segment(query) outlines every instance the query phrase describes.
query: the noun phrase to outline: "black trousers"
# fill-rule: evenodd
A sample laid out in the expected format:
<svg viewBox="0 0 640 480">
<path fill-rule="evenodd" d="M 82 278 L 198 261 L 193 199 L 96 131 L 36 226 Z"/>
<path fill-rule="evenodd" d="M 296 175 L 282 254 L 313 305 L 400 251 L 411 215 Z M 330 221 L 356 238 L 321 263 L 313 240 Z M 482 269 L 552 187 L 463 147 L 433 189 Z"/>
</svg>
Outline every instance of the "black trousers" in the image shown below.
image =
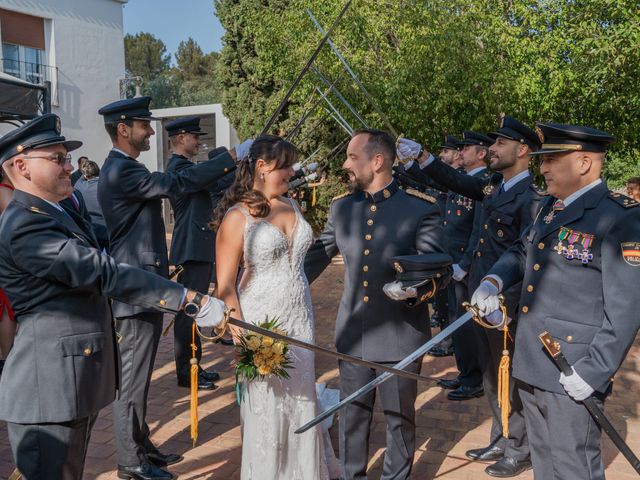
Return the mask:
<svg viewBox="0 0 640 480">
<path fill-rule="evenodd" d="M 97 413 L 88 417 L 60 423 L 22 424 L 7 422 L 9 440 L 16 465 L 21 473 L 24 480 L 81 480 L 83 476 L 84 465 L 92 428 L 97 417 Z"/>
<path fill-rule="evenodd" d="M 176 314 L 174 326 L 174 351 L 176 370 L 178 380 L 188 380 L 190 369 L 192 330 L 193 319 L 181 311 Z M 177 281 L 187 288 L 204 294 L 208 293 L 213 264 L 208 262 L 197 262 L 189 261 L 182 264 L 184 270 L 178 277 Z M 200 338 L 197 334 L 195 338 L 195 343 L 197 347 L 196 355 L 199 362 L 202 356 L 201 349 L 201 342 Z"/>
<path fill-rule="evenodd" d="M 495 329 L 487 329 L 473 322 L 476 332 L 482 369 L 484 391 L 493 415 L 490 443 L 505 448 L 505 456 L 521 461 L 529 458 L 529 449 L 522 405 L 515 379 L 510 375 L 509 392 L 511 411 L 509 418 L 509 434 L 508 438 L 503 437 L 501 410 L 498 406 L 498 369 L 501 361 L 504 341 L 503 332 Z M 516 323 L 512 322 L 509 327 L 511 338 L 515 338 L 516 332 Z M 514 342 L 510 339 L 507 344 L 511 360 L 513 360 L 513 352 Z"/>
<path fill-rule="evenodd" d="M 535 478 L 549 480 L 604 480 L 604 468 L 601 455 L 601 430 L 583 405 L 565 395 L 541 390 L 527 384 L 519 383 L 518 388 L 523 405 Z M 596 398 L 601 409 L 604 402 Z"/>
<path fill-rule="evenodd" d="M 417 381 L 394 376 L 378 387 L 387 426 L 386 435 L 386 449 L 381 480 L 402 480 L 410 476 L 416 446 L 415 435 L 415 402 L 417 395 Z M 369 436 L 376 393 L 376 389 L 342 409 L 339 416 L 340 438 L 340 457 L 344 463 L 346 480 L 357 479 L 365 479 L 369 452 Z M 340 394 L 343 399 L 381 374 L 370 368 L 339 360 L 340 384 Z M 414 373 L 420 372 L 421 360 L 404 369 Z"/>
<path fill-rule="evenodd" d="M 158 451 L 149 438 L 150 433 L 146 420 L 147 401 L 151 377 L 162 329 L 163 313 L 144 312 L 131 317 L 116 320 L 116 330 L 122 337 L 118 345 L 122 363 L 121 386 L 118 397 L 113 405 L 113 412 L 118 464 L 122 466 L 136 466 L 146 461 L 146 453 Z"/>
<path fill-rule="evenodd" d="M 480 362 L 477 333 L 471 320 L 463 325 L 452 334 L 454 352 L 456 363 L 459 373 L 458 378 L 463 386 L 472 387 L 477 387 L 482 384 L 483 378 Z M 463 301 L 470 301 L 467 279 L 467 275 L 463 280 L 459 282 L 452 280 L 449 286 L 451 293 L 449 302 L 450 320 L 450 324 L 466 312 L 462 304 Z"/>
</svg>

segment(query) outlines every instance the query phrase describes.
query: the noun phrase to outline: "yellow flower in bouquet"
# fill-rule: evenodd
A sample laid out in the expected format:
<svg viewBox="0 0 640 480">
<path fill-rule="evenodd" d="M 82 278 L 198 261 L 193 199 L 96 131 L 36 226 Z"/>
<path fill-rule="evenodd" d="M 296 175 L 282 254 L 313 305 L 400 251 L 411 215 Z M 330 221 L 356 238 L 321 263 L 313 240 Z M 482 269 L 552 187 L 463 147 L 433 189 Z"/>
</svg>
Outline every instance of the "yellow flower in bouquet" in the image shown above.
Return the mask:
<svg viewBox="0 0 640 480">
<path fill-rule="evenodd" d="M 282 378 L 290 377 L 286 369 L 293 368 L 289 354 L 289 348 L 286 342 L 262 335 L 251 333 L 245 333 L 236 347 L 236 351 L 239 358 L 235 366 L 236 390 L 238 403 L 242 400 L 244 388 L 239 386 L 241 381 L 250 382 L 258 378 L 262 380 L 268 375 L 272 375 Z M 270 320 L 267 316 L 264 322 L 257 325 L 258 327 L 284 335 L 288 334 L 278 327 L 277 317 Z"/>
</svg>

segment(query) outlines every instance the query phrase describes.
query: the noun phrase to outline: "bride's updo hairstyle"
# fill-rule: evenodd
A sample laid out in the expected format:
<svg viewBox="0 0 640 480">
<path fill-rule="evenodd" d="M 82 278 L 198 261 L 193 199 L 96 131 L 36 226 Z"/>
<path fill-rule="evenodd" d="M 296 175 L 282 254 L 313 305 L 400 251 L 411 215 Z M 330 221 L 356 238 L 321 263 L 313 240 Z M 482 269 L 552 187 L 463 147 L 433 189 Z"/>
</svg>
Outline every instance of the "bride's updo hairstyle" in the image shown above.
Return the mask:
<svg viewBox="0 0 640 480">
<path fill-rule="evenodd" d="M 210 224 L 210 229 L 217 230 L 228 209 L 240 202 L 246 205 L 251 215 L 258 218 L 263 218 L 269 215 L 271 207 L 269 201 L 262 192 L 253 189 L 256 172 L 256 162 L 260 158 L 269 166 L 269 170 L 288 168 L 296 163 L 298 156 L 297 148 L 289 142 L 275 135 L 263 135 L 256 138 L 251 146 L 248 157 L 239 163 L 234 182 L 225 193 L 213 214 L 213 218 Z"/>
</svg>

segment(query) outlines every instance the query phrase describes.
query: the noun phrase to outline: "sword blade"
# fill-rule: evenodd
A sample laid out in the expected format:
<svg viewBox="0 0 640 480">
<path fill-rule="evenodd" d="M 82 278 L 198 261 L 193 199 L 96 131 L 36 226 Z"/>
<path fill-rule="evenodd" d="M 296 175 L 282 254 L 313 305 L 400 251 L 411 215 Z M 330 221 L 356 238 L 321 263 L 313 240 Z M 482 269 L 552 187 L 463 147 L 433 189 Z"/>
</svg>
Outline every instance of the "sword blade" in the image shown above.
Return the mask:
<svg viewBox="0 0 640 480">
<path fill-rule="evenodd" d="M 337 411 L 343 408 L 357 399 L 371 391 L 381 384 L 388 380 L 393 374 L 389 372 L 385 372 L 341 401 L 296 430 L 295 433 L 299 434 L 304 432 L 323 421 Z M 401 369 L 409 365 L 421 357 L 429 350 L 449 336 L 473 317 L 473 312 L 469 311 L 460 317 L 439 333 L 404 359 L 394 365 L 393 368 L 397 369 Z"/>
<path fill-rule="evenodd" d="M 339 359 L 387 372 L 414 380 L 426 382 L 436 382 L 438 379 L 409 372 L 370 361 L 324 348 L 317 345 L 306 342 L 280 334 L 234 318 L 230 316 L 228 323 L 253 332 L 279 340 L 283 341 L 289 344 Z"/>
<path fill-rule="evenodd" d="M 283 109 L 300 81 L 313 63 L 332 33 L 339 23 L 341 19 L 352 3 L 352 0 L 348 0 L 333 23 L 330 27 L 301 71 L 298 75 L 275 111 L 262 130 L 260 135 L 266 134 L 274 124 Z"/>
</svg>

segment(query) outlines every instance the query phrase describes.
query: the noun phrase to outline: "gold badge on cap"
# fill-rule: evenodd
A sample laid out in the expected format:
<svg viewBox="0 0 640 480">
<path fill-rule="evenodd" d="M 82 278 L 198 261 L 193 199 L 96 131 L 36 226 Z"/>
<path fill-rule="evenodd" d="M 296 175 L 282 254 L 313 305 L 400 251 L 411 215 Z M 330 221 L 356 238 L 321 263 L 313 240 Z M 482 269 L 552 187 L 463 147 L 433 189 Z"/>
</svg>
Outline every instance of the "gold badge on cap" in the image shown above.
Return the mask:
<svg viewBox="0 0 640 480">
<path fill-rule="evenodd" d="M 544 143 L 545 141 L 545 137 L 544 132 L 539 128 L 541 127 L 536 126 L 535 130 L 541 143 Z"/>
<path fill-rule="evenodd" d="M 58 116 L 56 119 L 55 129 L 57 134 L 60 135 L 61 133 L 61 120 Z"/>
<path fill-rule="evenodd" d="M 394 264 L 393 265 L 395 270 L 399 273 L 403 273 L 404 271 L 404 270 L 400 264 L 399 262 L 394 262 Z"/>
<path fill-rule="evenodd" d="M 126 115 L 122 114 L 120 117 L 121 120 L 125 120 L 126 119 Z"/>
<path fill-rule="evenodd" d="M 25 148 L 24 146 L 20 144 L 16 148 L 17 153 L 21 153 Z"/>
</svg>

